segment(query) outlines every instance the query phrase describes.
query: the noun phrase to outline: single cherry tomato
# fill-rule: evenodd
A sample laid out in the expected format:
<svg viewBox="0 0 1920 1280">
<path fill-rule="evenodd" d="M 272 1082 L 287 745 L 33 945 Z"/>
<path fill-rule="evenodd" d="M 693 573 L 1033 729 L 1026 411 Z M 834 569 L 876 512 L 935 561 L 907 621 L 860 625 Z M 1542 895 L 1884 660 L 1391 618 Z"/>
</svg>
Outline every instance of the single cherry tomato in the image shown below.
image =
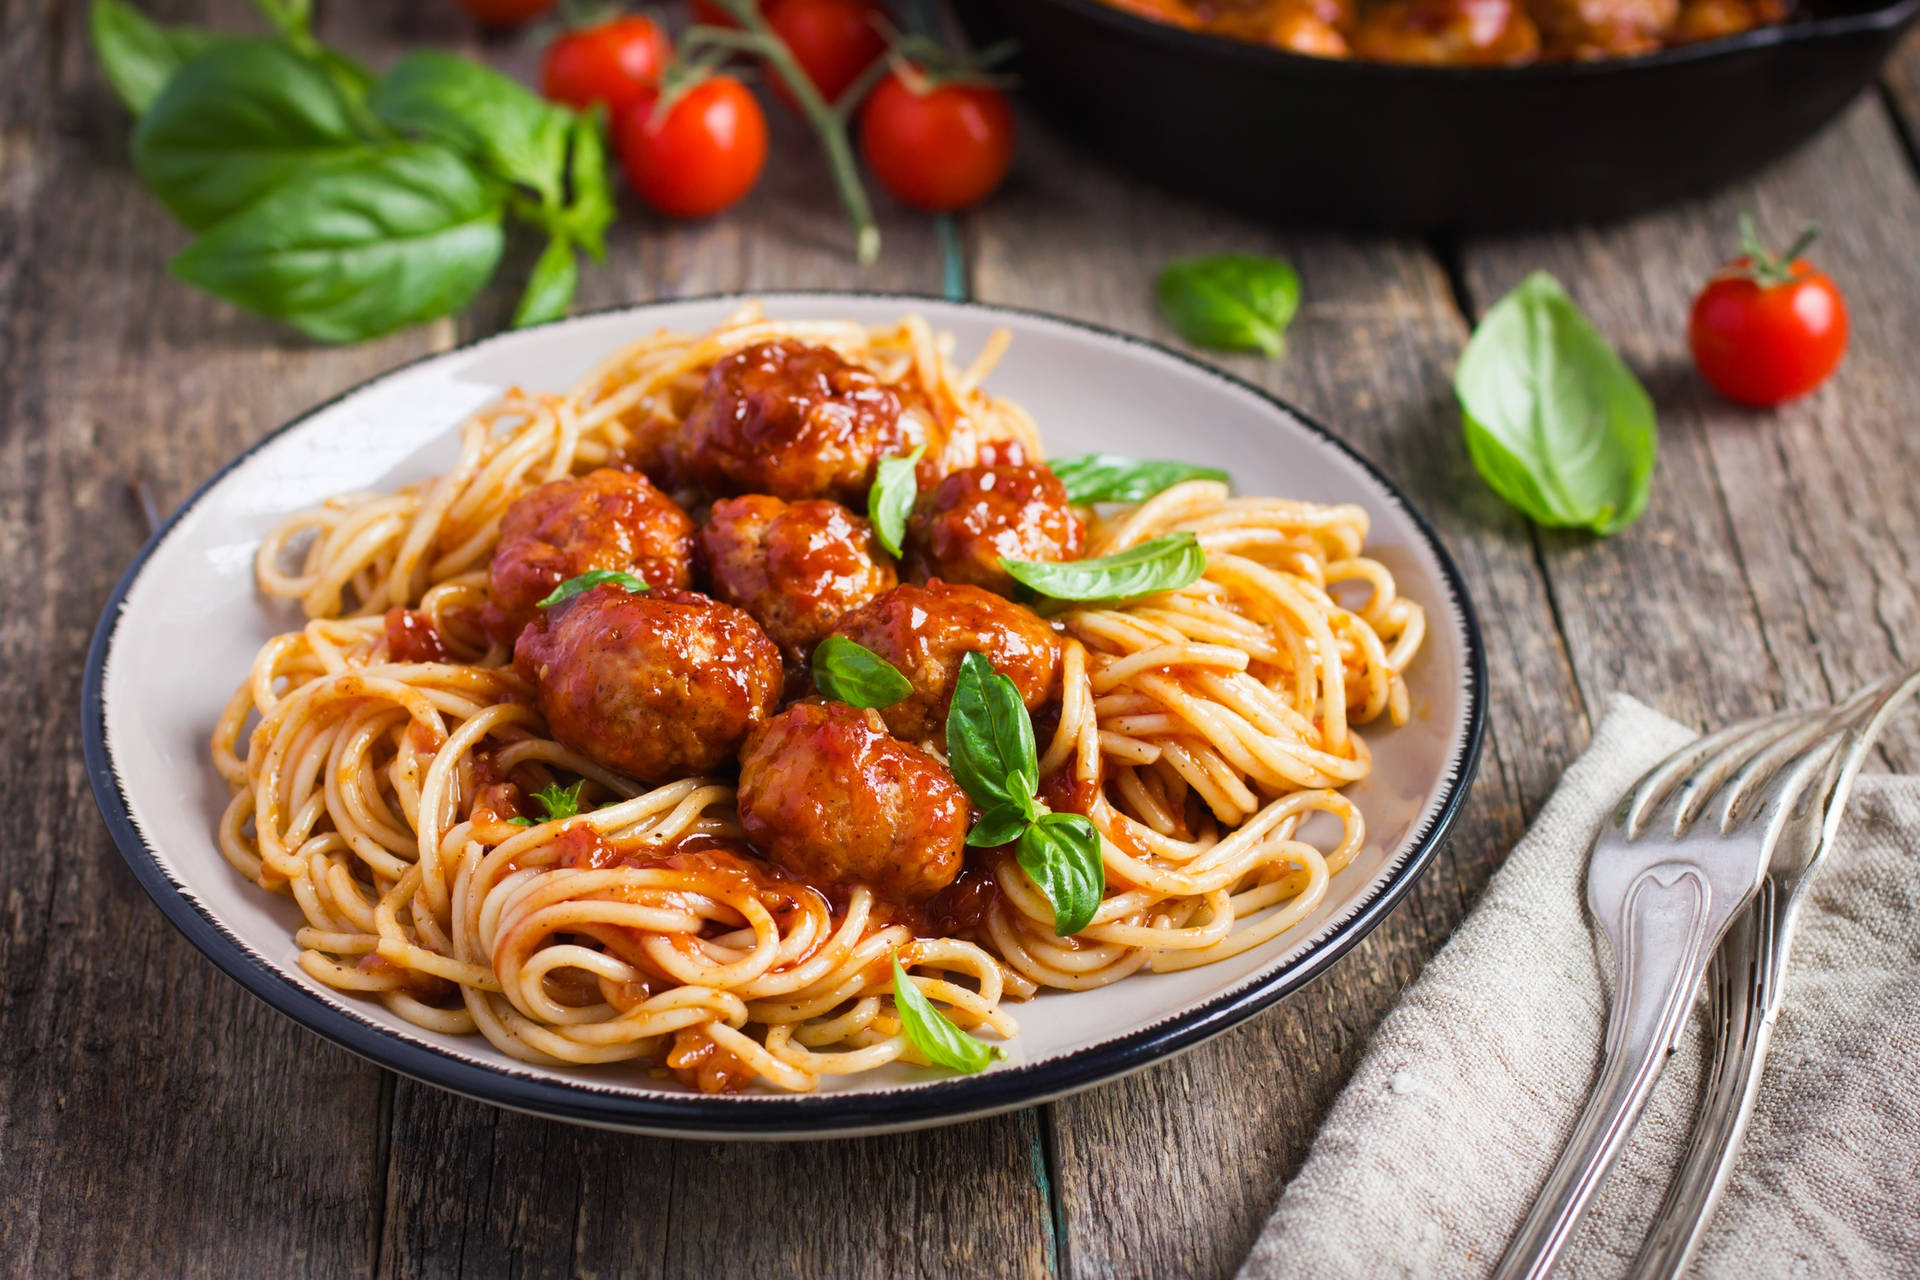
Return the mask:
<svg viewBox="0 0 1920 1280">
<path fill-rule="evenodd" d="M 553 7 L 557 0 L 458 0 L 462 7 L 468 14 L 480 22 L 490 26 L 509 26 L 521 24 Z"/>
<path fill-rule="evenodd" d="M 615 113 L 655 86 L 673 51 L 666 35 L 659 25 L 645 16 L 625 16 L 597 25 L 563 32 L 548 47 L 542 60 L 541 91 L 546 98 L 584 110 L 595 102 L 604 102 Z"/>
<path fill-rule="evenodd" d="M 887 41 L 876 21 L 881 11 L 869 0 L 771 0 L 764 11 L 767 23 L 777 37 L 787 45 L 801 69 L 828 104 L 833 105 L 887 50 Z M 770 66 L 765 70 L 777 96 L 789 107 L 797 106 L 784 80 Z"/>
<path fill-rule="evenodd" d="M 882 184 L 903 202 L 928 211 L 948 211 L 977 204 L 998 186 L 1011 166 L 1015 124 L 1004 93 L 988 85 L 958 80 L 928 85 L 895 71 L 881 82 L 865 104 L 859 137 L 864 157 Z"/>
<path fill-rule="evenodd" d="M 1696 366 L 1708 382 L 1729 399 L 1755 406 L 1771 406 L 1809 393 L 1829 377 L 1841 361 L 1849 337 L 1849 318 L 1843 295 L 1831 279 L 1798 256 L 1812 240 L 1812 233 L 1804 234 L 1785 255 L 1770 255 L 1760 245 L 1749 220 L 1743 218 L 1743 255 L 1731 261 L 1705 285 L 1692 306 L 1688 337 Z"/>
<path fill-rule="evenodd" d="M 729 75 L 714 75 L 689 88 L 663 112 L 656 111 L 658 92 L 650 89 L 623 109 L 615 124 L 615 137 L 624 170 L 635 191 L 652 207 L 674 217 L 697 218 L 716 214 L 740 200 L 753 187 L 763 169 L 767 148 L 767 123 L 759 103 L 740 81 Z"/>
</svg>

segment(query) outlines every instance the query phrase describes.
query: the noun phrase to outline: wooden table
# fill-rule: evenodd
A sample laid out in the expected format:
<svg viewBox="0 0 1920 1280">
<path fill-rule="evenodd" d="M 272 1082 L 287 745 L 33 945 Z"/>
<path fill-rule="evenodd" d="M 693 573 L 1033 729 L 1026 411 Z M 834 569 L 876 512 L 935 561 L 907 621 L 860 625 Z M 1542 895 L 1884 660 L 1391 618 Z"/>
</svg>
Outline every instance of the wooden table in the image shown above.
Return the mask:
<svg viewBox="0 0 1920 1280">
<path fill-rule="evenodd" d="M 861 272 L 804 136 L 781 120 L 768 177 L 745 206 L 710 226 L 666 226 L 630 210 L 579 300 L 586 306 L 721 290 L 823 285 L 946 292 L 1062 312 L 1172 341 L 1148 302 L 1151 274 L 1166 257 L 1221 247 L 1282 254 L 1300 268 L 1306 299 L 1283 361 L 1228 361 L 1352 439 L 1431 514 L 1464 566 L 1486 630 L 1493 682 L 1492 729 L 1467 817 L 1408 901 L 1327 977 L 1246 1026 L 1173 1062 L 1053 1105 L 930 1133 L 813 1145 L 717 1145 L 615 1136 L 509 1114 L 386 1074 L 280 1018 L 205 963 L 134 886 L 97 817 L 80 758 L 78 700 L 84 649 L 102 602 L 148 531 L 137 492 L 169 508 L 231 455 L 287 418 L 367 376 L 501 326 L 526 259 L 469 315 L 360 347 L 321 349 L 172 282 L 163 265 L 184 240 L 129 172 L 126 118 L 93 67 L 80 2 L 0 0 L 0 718 L 0 1085 L 0 1274 L 271 1275 L 1223 1275 L 1233 1271 L 1379 1018 L 1463 916 L 1617 690 L 1697 725 L 1831 697 L 1920 654 L 1920 201 L 1911 143 L 1920 130 L 1920 44 L 1823 136 L 1755 180 L 1711 199 L 1615 227 L 1511 240 L 1440 242 L 1278 231 L 1117 177 L 1029 120 L 1018 173 L 987 208 L 949 224 L 886 209 L 884 260 Z M 1531 527 L 1486 490 L 1467 462 L 1448 376 L 1474 316 L 1533 267 L 1552 269 L 1642 375 L 1660 405 L 1663 451 L 1652 506 L 1637 526 L 1606 542 Z M 1850 294 L 1857 333 L 1838 380 L 1806 402 L 1766 415 L 1731 409 L 1696 381 L 1684 352 L 1685 304 L 1748 205 L 1779 235 L 1810 218 L 1827 227 L 1818 257 Z M 474 45 L 449 0 L 388 5 L 332 2 L 324 35 L 379 62 L 421 42 Z M 163 15 L 249 24 L 241 0 L 166 0 Z M 1920 766 L 1920 737 L 1908 723 L 1889 739 L 1888 764 Z M 486 55 L 524 68 L 525 52 L 497 44 Z"/>
</svg>

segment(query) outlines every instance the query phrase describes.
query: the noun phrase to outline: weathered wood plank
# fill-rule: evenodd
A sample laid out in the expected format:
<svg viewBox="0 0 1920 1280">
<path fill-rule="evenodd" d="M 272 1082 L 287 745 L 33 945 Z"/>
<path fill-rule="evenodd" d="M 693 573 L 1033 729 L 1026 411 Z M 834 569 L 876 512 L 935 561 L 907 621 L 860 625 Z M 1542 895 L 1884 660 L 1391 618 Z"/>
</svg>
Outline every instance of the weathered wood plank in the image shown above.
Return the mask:
<svg viewBox="0 0 1920 1280">
<path fill-rule="evenodd" d="M 661 1141 L 575 1129 L 502 1112 L 402 1080 L 395 1083 L 389 1197 L 380 1272 L 398 1277 L 476 1275 L 732 1275 L 1041 1274 L 1047 1269 L 1048 1204 L 1032 1170 L 1039 1140 L 1037 1112 L 930 1133 L 825 1145 L 724 1145 Z M 769 108 L 773 153 L 761 185 L 743 204 L 712 224 L 671 225 L 626 200 L 605 266 L 585 269 L 579 305 L 599 307 L 659 297 L 783 288 L 860 288 L 939 293 L 941 266 L 933 221 L 882 206 L 883 255 L 871 268 L 852 262 L 849 230 L 806 132 L 790 114 Z M 456 19 L 432 24 L 414 14 L 409 38 L 480 53 L 530 79 L 533 50 L 522 41 L 478 43 Z M 504 273 L 462 328 L 482 332 L 509 315 L 519 280 Z"/>
<path fill-rule="evenodd" d="M 147 532 L 128 494 L 129 477 L 144 475 L 163 507 L 177 500 L 216 464 L 300 408 L 427 347 L 431 333 L 345 352 L 313 350 L 170 281 L 163 264 L 184 239 L 133 179 L 125 155 L 126 118 L 91 65 L 82 4 L 37 1 L 7 6 L 0 34 L 0 386 L 0 569 L 11 604 L 0 621 L 0 708 L 21 734 L 0 768 L 0 1061 L 0 1265 L 5 1274 L 346 1275 L 370 1270 L 377 1202 L 380 1074 L 275 1016 L 215 971 L 172 931 L 126 873 L 95 813 L 80 759 L 78 697 L 83 650 L 104 596 Z M 169 16 L 243 23 L 246 6 L 235 1 L 164 5 Z"/>
<path fill-rule="evenodd" d="M 1486 628 L 1493 673 L 1493 731 L 1472 805 L 1454 839 L 1404 907 L 1322 981 L 1256 1021 L 1176 1061 L 1051 1107 L 1067 1266 L 1077 1276 L 1221 1275 L 1238 1266 L 1281 1182 L 1297 1167 L 1325 1107 L 1349 1072 L 1366 1034 L 1475 898 L 1486 878 L 1584 737 L 1583 722 L 1526 528 L 1475 481 L 1461 442 L 1447 378 L 1465 331 L 1438 263 L 1416 244 L 1276 233 L 1106 173 L 1029 121 L 1018 182 L 969 227 L 975 291 L 980 298 L 1045 308 L 1179 343 L 1152 311 L 1151 280 L 1167 258 L 1218 249 L 1279 253 L 1302 271 L 1305 301 L 1282 362 L 1229 358 L 1221 364 L 1290 398 L 1368 454 L 1435 520 L 1462 564 Z"/>
<path fill-rule="evenodd" d="M 1915 573 L 1920 541 L 1920 448 L 1908 421 L 1920 387 L 1909 340 L 1920 318 L 1920 266 L 1907 248 L 1920 232 L 1920 189 L 1882 103 L 1870 95 L 1825 134 L 1760 177 L 1707 200 L 1615 228 L 1468 246 L 1465 276 L 1475 305 L 1484 306 L 1535 266 L 1553 270 L 1647 381 L 1660 408 L 1663 452 L 1651 506 L 1642 522 L 1611 540 L 1557 534 L 1542 541 L 1580 679 L 1591 701 L 1618 688 L 1695 724 L 1721 723 L 1778 703 L 1814 705 L 1920 659 L 1920 590 Z M 1741 208 L 1750 208 L 1781 241 L 1809 220 L 1827 228 L 1813 255 L 1847 290 L 1855 329 L 1851 350 L 1835 379 L 1807 400 L 1766 413 L 1741 409 L 1720 399 L 1693 374 L 1684 336 L 1690 297 L 1732 245 Z M 1910 765 L 1920 758 L 1920 728 L 1907 716 L 1887 736 L 1888 759 Z"/>
</svg>

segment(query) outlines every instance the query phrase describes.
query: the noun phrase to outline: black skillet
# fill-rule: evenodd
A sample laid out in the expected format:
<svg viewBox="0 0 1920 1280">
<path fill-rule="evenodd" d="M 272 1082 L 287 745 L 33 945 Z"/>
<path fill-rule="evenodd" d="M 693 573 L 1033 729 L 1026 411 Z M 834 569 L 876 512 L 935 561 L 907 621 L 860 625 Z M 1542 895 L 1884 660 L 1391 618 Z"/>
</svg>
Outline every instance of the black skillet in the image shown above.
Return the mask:
<svg viewBox="0 0 1920 1280">
<path fill-rule="evenodd" d="M 1874 81 L 1884 57 L 1920 11 L 1920 0 L 1814 0 L 1806 13 L 1786 24 L 1634 58 L 1496 69 L 1429 68 L 1317 59 L 1162 25 L 1088 0 L 957 0 L 955 8 L 976 42 L 1016 38 L 1021 91 L 1037 108 L 1115 159 L 1160 182 L 1292 221 L 1419 231 L 1498 230 L 1547 227 L 1616 218 L 1718 186 L 1753 170 L 1812 135 Z"/>
</svg>

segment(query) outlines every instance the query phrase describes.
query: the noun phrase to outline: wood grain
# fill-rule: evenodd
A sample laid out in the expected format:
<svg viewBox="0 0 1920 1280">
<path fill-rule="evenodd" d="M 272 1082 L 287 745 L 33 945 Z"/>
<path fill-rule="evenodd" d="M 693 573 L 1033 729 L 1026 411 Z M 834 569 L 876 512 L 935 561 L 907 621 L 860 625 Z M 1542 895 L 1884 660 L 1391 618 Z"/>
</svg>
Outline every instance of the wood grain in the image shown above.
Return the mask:
<svg viewBox="0 0 1920 1280">
<path fill-rule="evenodd" d="M 984 300 L 1040 307 L 1180 344 L 1151 307 L 1153 274 L 1171 257 L 1218 249 L 1278 253 L 1302 273 L 1304 303 L 1282 362 L 1233 359 L 1218 362 L 1292 400 L 1377 462 L 1433 518 L 1458 556 L 1486 625 L 1494 687 L 1492 731 L 1474 799 L 1452 840 L 1407 903 L 1324 979 L 1257 1020 L 1172 1063 L 1057 1104 L 1051 1110 L 1068 1269 L 1075 1275 L 1223 1275 L 1237 1267 L 1282 1182 L 1299 1165 L 1320 1116 L 1355 1062 L 1367 1032 L 1477 896 L 1488 875 L 1585 736 L 1581 715 L 1527 529 L 1477 482 L 1465 455 L 1446 377 L 1465 332 L 1438 261 L 1419 244 L 1277 233 L 1140 186 L 1100 169 L 1067 145 L 1031 128 L 1017 186 L 972 221 L 974 292 Z"/>
</svg>

